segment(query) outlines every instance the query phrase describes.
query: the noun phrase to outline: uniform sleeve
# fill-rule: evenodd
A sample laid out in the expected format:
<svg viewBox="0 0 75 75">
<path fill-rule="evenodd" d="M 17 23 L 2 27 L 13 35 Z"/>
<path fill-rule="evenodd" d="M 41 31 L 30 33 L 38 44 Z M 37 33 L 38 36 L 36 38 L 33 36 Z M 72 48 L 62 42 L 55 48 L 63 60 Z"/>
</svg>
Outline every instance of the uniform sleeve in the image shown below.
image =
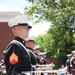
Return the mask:
<svg viewBox="0 0 75 75">
<path fill-rule="evenodd" d="M 5 58 L 6 58 L 5 64 L 6 62 L 6 67 L 8 75 L 15 75 L 16 73 L 20 73 L 21 71 L 21 58 L 22 52 L 20 47 L 14 44 L 14 45 L 11 46 L 7 53 Z"/>
<path fill-rule="evenodd" d="M 71 58 L 70 61 L 70 65 L 72 68 L 72 59 L 74 58 Z"/>
</svg>

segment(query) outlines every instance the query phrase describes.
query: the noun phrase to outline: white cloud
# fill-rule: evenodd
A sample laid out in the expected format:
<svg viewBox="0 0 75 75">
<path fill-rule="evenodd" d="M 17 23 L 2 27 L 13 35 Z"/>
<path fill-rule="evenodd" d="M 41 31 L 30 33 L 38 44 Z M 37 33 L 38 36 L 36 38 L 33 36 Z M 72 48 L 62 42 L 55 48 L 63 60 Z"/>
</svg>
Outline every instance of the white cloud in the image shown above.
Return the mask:
<svg viewBox="0 0 75 75">
<path fill-rule="evenodd" d="M 29 33 L 29 36 L 37 36 L 41 34 L 45 34 L 45 33 L 50 27 L 50 23 L 49 22 L 45 22 L 43 23 L 41 22 L 37 24 L 32 26 L 32 28 Z"/>
<path fill-rule="evenodd" d="M 24 10 L 18 7 L 12 6 L 9 7 L 5 5 L 1 4 L 0 5 L 0 12 L 5 12 L 14 11 L 18 11 L 22 13 L 24 12 Z"/>
<path fill-rule="evenodd" d="M 4 5 L 0 4 L 0 12 L 9 10 L 9 8 Z"/>
</svg>

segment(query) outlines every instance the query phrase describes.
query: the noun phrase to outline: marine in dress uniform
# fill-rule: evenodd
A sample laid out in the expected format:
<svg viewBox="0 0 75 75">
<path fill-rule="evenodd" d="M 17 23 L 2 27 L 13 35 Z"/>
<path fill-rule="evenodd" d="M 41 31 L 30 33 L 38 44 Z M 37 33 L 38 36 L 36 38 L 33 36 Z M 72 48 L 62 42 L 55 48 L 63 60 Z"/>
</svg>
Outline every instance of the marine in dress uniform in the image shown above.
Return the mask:
<svg viewBox="0 0 75 75">
<path fill-rule="evenodd" d="M 25 40 L 24 40 L 28 35 L 29 29 L 33 28 L 28 24 L 28 19 L 27 15 L 20 15 L 18 16 L 17 16 L 11 19 L 11 21 L 10 19 L 8 24 L 9 26 L 12 30 L 13 33 L 15 37 L 14 40 L 11 41 L 7 46 L 5 52 L 5 61 L 6 67 L 7 75 L 16 75 L 20 74 L 21 75 L 25 75 L 21 73 L 25 72 L 25 74 L 29 72 L 26 71 L 31 71 L 31 68 L 30 57 L 29 53 L 24 45 L 25 45 Z"/>
<path fill-rule="evenodd" d="M 40 62 L 42 63 L 40 64 L 47 64 L 47 60 L 45 58 L 41 58 Z"/>
<path fill-rule="evenodd" d="M 75 75 L 75 50 L 73 51 L 72 52 L 72 57 L 70 61 L 70 64 L 72 68 L 71 72 L 72 70 L 72 75 Z"/>
<path fill-rule="evenodd" d="M 25 45 L 29 52 L 31 58 L 32 70 L 34 71 L 36 68 L 36 56 L 33 51 L 33 49 L 35 45 L 34 37 L 32 36 L 28 37 L 25 39 Z"/>
<path fill-rule="evenodd" d="M 67 54 L 69 55 L 65 55 L 67 56 L 66 65 L 68 73 L 71 74 L 71 71 L 70 60 L 72 56 L 72 54 Z"/>
<path fill-rule="evenodd" d="M 36 55 L 36 62 L 37 64 L 41 64 L 39 56 L 40 51 L 40 47 L 41 46 L 37 45 L 33 48 L 33 51 Z"/>
<path fill-rule="evenodd" d="M 40 64 L 47 64 L 46 56 L 46 52 L 41 52 L 40 51 L 39 56 L 41 56 L 40 62 L 42 63 Z"/>
</svg>

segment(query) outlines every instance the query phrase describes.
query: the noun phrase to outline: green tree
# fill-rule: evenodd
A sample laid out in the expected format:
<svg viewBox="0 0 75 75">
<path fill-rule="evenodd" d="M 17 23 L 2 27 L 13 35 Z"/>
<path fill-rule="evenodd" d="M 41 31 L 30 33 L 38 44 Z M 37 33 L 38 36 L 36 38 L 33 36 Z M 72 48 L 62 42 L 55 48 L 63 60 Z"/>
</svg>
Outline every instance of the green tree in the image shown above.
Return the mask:
<svg viewBox="0 0 75 75">
<path fill-rule="evenodd" d="M 29 7 L 25 7 L 25 14 L 28 14 L 29 15 L 31 20 L 34 19 L 33 16 L 34 14 L 38 14 L 41 16 L 37 19 L 40 19 L 37 21 L 43 21 L 41 20 L 45 21 L 44 20 L 52 23 L 51 27 L 46 34 L 47 35 L 45 35 L 42 37 L 43 41 L 43 43 L 41 43 L 41 44 L 37 41 L 42 47 L 46 52 L 50 52 L 54 55 L 52 56 L 58 59 L 62 62 L 64 63 L 66 60 L 66 54 L 71 53 L 71 50 L 75 49 L 75 36 L 74 31 L 75 33 L 74 29 L 75 31 L 75 0 L 31 0 L 33 1 L 27 0 L 32 3 Z M 40 40 L 41 42 L 42 42 L 42 40 Z"/>
</svg>

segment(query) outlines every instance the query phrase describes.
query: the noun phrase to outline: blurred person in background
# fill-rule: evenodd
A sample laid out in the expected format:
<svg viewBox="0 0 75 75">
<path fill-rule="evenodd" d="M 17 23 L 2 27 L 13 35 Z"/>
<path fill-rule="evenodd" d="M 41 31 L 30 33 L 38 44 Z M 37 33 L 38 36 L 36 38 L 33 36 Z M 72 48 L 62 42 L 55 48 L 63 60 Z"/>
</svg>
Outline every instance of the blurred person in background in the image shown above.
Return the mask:
<svg viewBox="0 0 75 75">
<path fill-rule="evenodd" d="M 66 65 L 68 74 L 71 74 L 71 69 L 70 62 L 72 55 L 73 54 L 67 54 L 69 55 L 65 55 L 67 56 Z"/>
<path fill-rule="evenodd" d="M 30 55 L 31 62 L 32 70 L 34 71 L 36 68 L 36 56 L 34 52 L 33 51 L 33 47 L 34 49 L 36 42 L 35 44 L 34 37 L 32 36 L 28 37 L 25 39 L 25 46 L 28 50 Z"/>
<path fill-rule="evenodd" d="M 72 75 L 75 75 L 75 50 L 73 50 L 72 53 L 72 57 L 70 61 L 70 63 Z"/>
</svg>

